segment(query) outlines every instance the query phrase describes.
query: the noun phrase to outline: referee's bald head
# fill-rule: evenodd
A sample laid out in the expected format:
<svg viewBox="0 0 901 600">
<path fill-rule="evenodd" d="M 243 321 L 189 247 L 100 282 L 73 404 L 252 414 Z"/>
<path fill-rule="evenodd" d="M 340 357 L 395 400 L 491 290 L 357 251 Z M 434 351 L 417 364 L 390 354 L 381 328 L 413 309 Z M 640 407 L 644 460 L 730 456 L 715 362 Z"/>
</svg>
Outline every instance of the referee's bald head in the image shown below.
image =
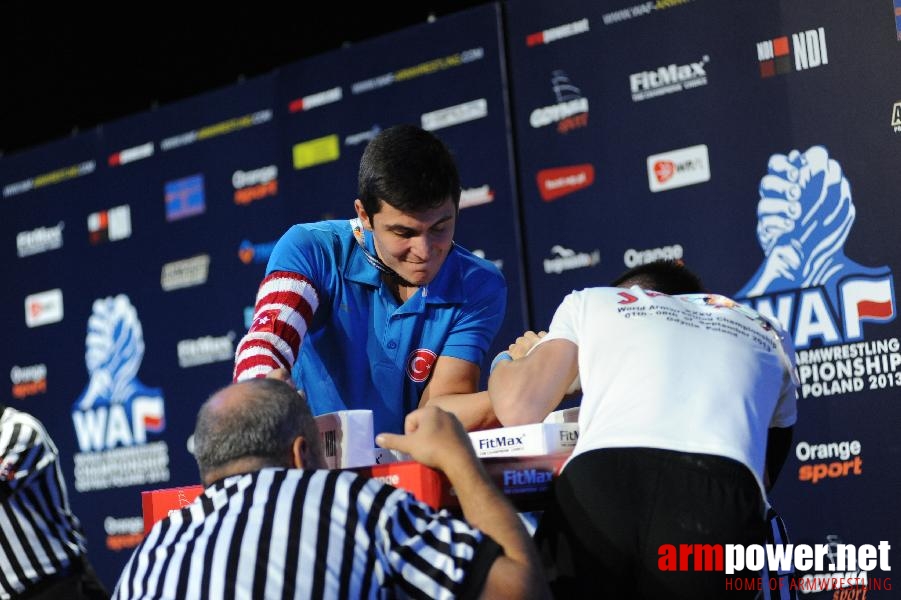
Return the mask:
<svg viewBox="0 0 901 600">
<path fill-rule="evenodd" d="M 318 430 L 305 398 L 290 385 L 275 379 L 261 378 L 235 383 L 218 390 L 203 404 L 198 414 L 194 435 L 194 454 L 198 464 L 201 479 L 205 485 L 228 476 L 258 470 L 265 467 L 291 467 L 320 468 L 324 466 Z"/>
</svg>

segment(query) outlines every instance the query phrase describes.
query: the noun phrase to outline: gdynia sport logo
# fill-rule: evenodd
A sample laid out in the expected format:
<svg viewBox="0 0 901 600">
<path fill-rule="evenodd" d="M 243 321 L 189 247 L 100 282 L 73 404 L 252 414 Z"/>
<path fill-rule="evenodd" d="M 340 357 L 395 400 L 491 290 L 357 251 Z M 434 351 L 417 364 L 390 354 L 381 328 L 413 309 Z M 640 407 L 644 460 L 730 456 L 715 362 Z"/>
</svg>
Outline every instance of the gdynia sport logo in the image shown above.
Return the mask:
<svg viewBox="0 0 901 600">
<path fill-rule="evenodd" d="M 726 544 L 662 544 L 658 550 L 658 568 L 662 571 L 722 571 L 726 575 L 737 575 L 725 578 L 725 590 L 780 589 L 784 587 L 806 591 L 819 591 L 861 586 L 871 589 L 891 589 L 891 581 L 889 577 L 877 578 L 869 577 L 869 572 L 877 570 L 890 573 L 889 557 L 890 543 L 883 540 L 876 546 L 869 544 L 857 545 L 849 544 Z M 779 578 L 777 574 L 811 572 L 826 573 L 830 576 Z M 763 571 L 773 575 L 765 581 L 760 575 Z"/>
</svg>

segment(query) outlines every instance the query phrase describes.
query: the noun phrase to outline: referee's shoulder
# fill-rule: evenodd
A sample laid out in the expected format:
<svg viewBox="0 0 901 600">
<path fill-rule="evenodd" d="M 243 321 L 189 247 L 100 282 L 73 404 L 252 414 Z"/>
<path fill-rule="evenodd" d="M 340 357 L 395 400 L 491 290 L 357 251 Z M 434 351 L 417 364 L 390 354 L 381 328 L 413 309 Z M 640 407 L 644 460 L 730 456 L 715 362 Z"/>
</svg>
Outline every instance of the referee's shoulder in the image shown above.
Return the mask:
<svg viewBox="0 0 901 600">
<path fill-rule="evenodd" d="M 361 494 L 368 496 L 383 495 L 400 497 L 407 494 L 407 491 L 394 485 L 391 476 L 385 477 L 373 477 L 356 471 L 352 469 L 340 470 L 319 469 L 314 471 L 314 477 L 331 478 L 335 486 L 340 486 L 349 489 L 358 489 Z"/>
<path fill-rule="evenodd" d="M 3 423 L 5 427 L 9 427 L 18 425 L 20 429 L 20 437 L 33 432 L 38 434 L 39 438 L 45 438 L 47 434 L 43 424 L 35 417 L 28 413 L 7 407 L 3 415 Z"/>
</svg>

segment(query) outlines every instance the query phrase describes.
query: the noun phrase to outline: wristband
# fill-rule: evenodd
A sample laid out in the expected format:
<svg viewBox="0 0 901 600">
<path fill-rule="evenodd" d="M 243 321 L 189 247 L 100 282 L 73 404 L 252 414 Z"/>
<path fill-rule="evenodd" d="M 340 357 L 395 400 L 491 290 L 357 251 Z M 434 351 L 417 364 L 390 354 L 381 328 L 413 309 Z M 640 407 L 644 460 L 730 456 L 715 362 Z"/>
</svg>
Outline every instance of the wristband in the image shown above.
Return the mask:
<svg viewBox="0 0 901 600">
<path fill-rule="evenodd" d="M 505 361 L 512 361 L 513 359 L 509 352 L 503 351 L 496 355 L 492 362 L 490 366 L 489 375 L 493 372 L 498 364 Z"/>
</svg>

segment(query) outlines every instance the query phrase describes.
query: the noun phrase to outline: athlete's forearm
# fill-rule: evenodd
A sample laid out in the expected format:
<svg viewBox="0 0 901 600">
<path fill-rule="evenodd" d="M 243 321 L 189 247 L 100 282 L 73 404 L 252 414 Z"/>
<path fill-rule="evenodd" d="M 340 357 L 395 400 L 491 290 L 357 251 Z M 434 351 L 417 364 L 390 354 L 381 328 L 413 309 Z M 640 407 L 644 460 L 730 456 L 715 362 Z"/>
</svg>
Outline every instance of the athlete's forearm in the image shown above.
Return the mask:
<svg viewBox="0 0 901 600">
<path fill-rule="evenodd" d="M 495 415 L 487 391 L 464 394 L 450 394 L 432 398 L 423 401 L 419 407 L 436 406 L 454 414 L 461 422 L 467 431 L 473 431 L 500 427 L 500 423 Z"/>
<path fill-rule="evenodd" d="M 273 370 L 282 368 L 290 371 L 294 364 L 304 337 L 318 306 L 318 294 L 308 279 L 301 274 L 284 271 L 275 271 L 266 277 L 261 284 L 257 296 L 253 323 L 248 332 L 239 343 L 236 351 L 234 375 L 235 381 L 264 376 Z"/>
</svg>

